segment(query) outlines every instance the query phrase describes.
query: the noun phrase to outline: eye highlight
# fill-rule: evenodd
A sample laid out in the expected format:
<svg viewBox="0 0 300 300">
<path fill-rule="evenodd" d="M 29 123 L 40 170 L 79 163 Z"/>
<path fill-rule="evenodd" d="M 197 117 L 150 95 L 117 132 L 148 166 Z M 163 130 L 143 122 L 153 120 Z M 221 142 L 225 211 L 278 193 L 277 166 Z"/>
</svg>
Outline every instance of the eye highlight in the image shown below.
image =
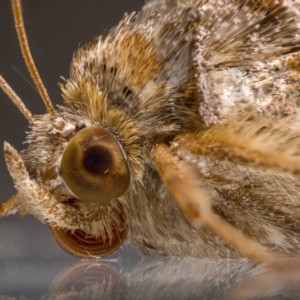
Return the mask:
<svg viewBox="0 0 300 300">
<path fill-rule="evenodd" d="M 130 180 L 129 169 L 120 146 L 113 135 L 104 128 L 94 126 L 85 128 L 79 131 L 69 142 L 63 154 L 61 164 L 61 173 L 65 183 L 72 193 L 85 202 L 104 204 L 121 196 L 128 188 Z"/>
</svg>

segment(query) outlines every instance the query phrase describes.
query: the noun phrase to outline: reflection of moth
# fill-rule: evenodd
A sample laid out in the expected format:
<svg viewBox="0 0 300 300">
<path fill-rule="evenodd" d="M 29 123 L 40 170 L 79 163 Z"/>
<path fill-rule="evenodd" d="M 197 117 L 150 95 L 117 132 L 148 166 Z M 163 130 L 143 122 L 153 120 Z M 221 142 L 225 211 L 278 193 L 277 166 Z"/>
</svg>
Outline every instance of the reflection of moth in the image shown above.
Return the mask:
<svg viewBox="0 0 300 300">
<path fill-rule="evenodd" d="M 139 299 L 159 300 L 172 299 L 239 299 L 299 299 L 299 272 L 278 272 L 270 271 L 243 260 L 202 260 L 191 258 L 180 259 L 176 258 L 152 258 L 144 259 L 134 266 L 127 266 L 122 263 L 118 264 L 90 261 L 80 261 L 62 270 L 52 282 L 47 294 L 36 298 L 42 300 L 49 299 L 53 300 L 86 299 L 112 299 L 116 300 Z M 27 269 L 22 272 L 23 266 L 17 276 L 21 278 L 26 273 Z M 14 300 L 17 298 L 2 296 L 0 300 Z M 36 282 L 30 280 L 29 284 L 36 290 Z M 25 296 L 21 296 L 19 300 L 26 300 Z M 35 269 L 31 262 L 30 266 L 31 270 Z M 13 291 L 20 291 L 16 286 Z M 29 293 L 31 288 L 26 286 Z"/>
<path fill-rule="evenodd" d="M 59 273 L 52 283 L 46 299 L 60 300 L 67 299 L 169 299 L 223 299 L 225 295 L 231 292 L 231 290 L 252 279 L 261 277 L 262 273 L 262 268 L 252 266 L 254 265 L 240 260 L 209 260 L 183 259 L 165 258 L 161 259 L 157 258 L 149 258 L 139 262 L 136 266 L 127 271 L 122 263 L 122 274 L 117 271 L 121 267 L 115 268 L 110 264 L 90 262 L 90 261 L 80 262 L 68 267 Z M 287 296 L 287 288 L 285 292 Z"/>
<path fill-rule="evenodd" d="M 1 77 L 0 84 L 28 120 L 32 128 L 28 135 L 28 148 L 19 154 L 7 142 L 4 147 L 7 164 L 18 192 L 0 206 L 1 215 L 30 212 L 49 226 L 54 237 L 63 248 L 75 256 L 92 258 L 106 255 L 116 250 L 127 236 L 142 252 L 182 256 L 233 258 L 241 255 L 273 265 L 281 262 L 272 253 L 295 254 L 300 252 L 299 199 L 300 184 L 298 180 L 300 168 L 299 149 L 300 144 L 298 106 L 299 15 L 300 4 L 296 1 L 228 1 L 221 6 L 219 1 L 154 0 L 147 3 L 139 14 L 126 15 L 117 26 L 77 52 L 72 61 L 70 79 L 60 86 L 66 105 L 55 111 L 37 75 L 27 46 L 19 0 L 12 1 L 20 43 L 31 74 L 46 105 L 48 114 L 33 116 Z"/>
</svg>

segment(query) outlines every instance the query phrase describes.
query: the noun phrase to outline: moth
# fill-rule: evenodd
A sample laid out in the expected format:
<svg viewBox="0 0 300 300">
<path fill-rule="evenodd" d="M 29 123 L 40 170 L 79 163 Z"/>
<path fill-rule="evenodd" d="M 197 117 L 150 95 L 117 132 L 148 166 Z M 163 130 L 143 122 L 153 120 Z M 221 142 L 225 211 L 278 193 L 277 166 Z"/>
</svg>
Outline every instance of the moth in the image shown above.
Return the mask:
<svg viewBox="0 0 300 300">
<path fill-rule="evenodd" d="M 43 85 L 30 53 L 24 27 L 20 0 L 12 0 L 14 18 L 24 59 L 48 112 L 42 115 L 33 115 L 4 79 L 0 77 L 0 86 L 27 119 L 31 128 L 27 135 L 28 148 L 18 153 L 8 142 L 4 143 L 5 159 L 17 192 L 0 205 L 0 215 L 5 216 L 16 212 L 32 214 L 48 226 L 56 242 L 70 254 L 82 258 L 102 257 L 114 252 L 128 238 L 142 253 L 186 257 L 232 258 L 245 257 L 273 267 L 291 266 L 296 263 L 291 258 L 300 252 L 299 197 L 300 192 L 299 121 L 299 39 L 300 1 L 241 1 L 229 0 L 222 2 L 214 0 L 152 0 L 147 2 L 139 13 L 126 14 L 118 25 L 77 50 L 71 62 L 70 78 L 60 84 L 64 105 L 54 108 Z"/>
</svg>

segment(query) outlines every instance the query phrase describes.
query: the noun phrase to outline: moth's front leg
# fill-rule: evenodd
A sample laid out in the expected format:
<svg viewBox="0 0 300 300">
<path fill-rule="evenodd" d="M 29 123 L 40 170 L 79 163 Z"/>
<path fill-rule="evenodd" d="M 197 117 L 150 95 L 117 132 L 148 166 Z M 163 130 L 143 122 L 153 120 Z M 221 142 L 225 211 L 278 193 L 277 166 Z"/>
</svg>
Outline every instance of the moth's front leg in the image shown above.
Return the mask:
<svg viewBox="0 0 300 300">
<path fill-rule="evenodd" d="M 300 161 L 299 157 L 300 139 L 299 127 L 295 121 L 295 117 L 291 117 L 280 120 L 263 117 L 254 113 L 246 113 L 238 115 L 234 114 L 222 122 L 210 127 L 209 129 L 196 131 L 180 135 L 175 140 L 173 146 L 174 150 L 178 149 L 181 153 L 187 153 L 201 155 L 222 161 L 229 161 L 233 163 L 266 171 L 272 170 L 278 173 L 288 173 L 299 178 L 300 170 Z"/>
<path fill-rule="evenodd" d="M 295 260 L 283 258 L 279 259 L 278 255 L 263 247 L 257 242 L 246 236 L 236 228 L 213 212 L 211 205 L 211 196 L 210 191 L 205 188 L 202 181 L 197 177 L 193 176 L 193 170 L 186 162 L 175 161 L 166 145 L 161 144 L 155 146 L 153 150 L 152 155 L 162 179 L 175 198 L 179 206 L 186 215 L 195 226 L 204 226 L 235 248 L 243 255 L 259 263 L 262 263 L 275 268 L 289 268 L 295 265 Z M 300 263 L 298 259 L 296 263 Z"/>
</svg>

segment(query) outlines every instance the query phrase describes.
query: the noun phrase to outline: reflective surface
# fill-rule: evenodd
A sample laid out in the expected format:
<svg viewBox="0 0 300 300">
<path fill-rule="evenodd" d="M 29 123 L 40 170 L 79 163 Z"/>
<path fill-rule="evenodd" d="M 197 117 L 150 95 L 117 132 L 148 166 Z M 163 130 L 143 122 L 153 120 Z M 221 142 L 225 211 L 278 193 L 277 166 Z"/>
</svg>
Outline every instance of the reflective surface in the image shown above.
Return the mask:
<svg viewBox="0 0 300 300">
<path fill-rule="evenodd" d="M 242 260 L 201 260 L 193 259 L 157 258 L 142 259 L 136 263 L 129 259 L 106 260 L 100 261 L 81 261 L 55 260 L 9 261 L 0 263 L 1 273 L 0 292 L 0 299 L 117 299 L 260 299 L 299 299 L 300 287 L 299 282 L 300 276 L 295 273 L 268 273 L 261 268 Z"/>
</svg>

